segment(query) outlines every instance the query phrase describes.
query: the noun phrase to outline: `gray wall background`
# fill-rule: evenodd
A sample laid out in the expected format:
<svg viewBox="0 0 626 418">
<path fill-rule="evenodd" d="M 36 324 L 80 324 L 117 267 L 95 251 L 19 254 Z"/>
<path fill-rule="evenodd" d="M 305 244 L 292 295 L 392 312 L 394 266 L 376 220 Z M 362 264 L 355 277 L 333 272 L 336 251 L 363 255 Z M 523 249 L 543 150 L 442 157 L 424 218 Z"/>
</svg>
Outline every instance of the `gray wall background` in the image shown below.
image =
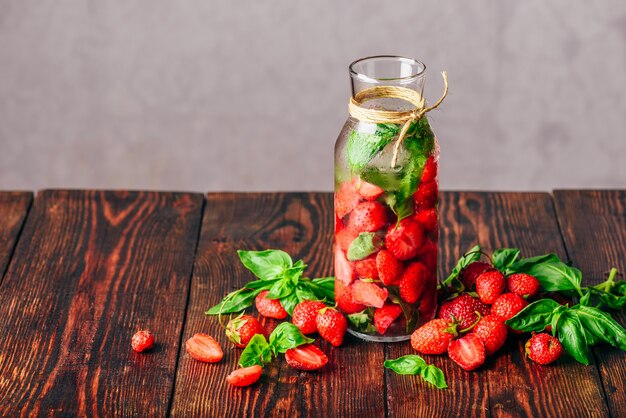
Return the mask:
<svg viewBox="0 0 626 418">
<path fill-rule="evenodd" d="M 347 64 L 358 57 L 383 53 L 400 54 L 418 58 L 427 64 L 427 96 L 434 102 L 442 89 L 439 71 L 447 68 L 452 89 L 443 107 L 430 115 L 442 148 L 441 183 L 446 189 L 549 189 L 559 187 L 626 187 L 626 100 L 626 1 L 525 0 L 423 1 L 253 1 L 158 1 L 0 0 L 0 189 L 36 189 L 50 187 L 138 188 L 192 190 L 329 190 L 332 184 L 333 144 L 347 114 L 349 87 Z"/>
</svg>

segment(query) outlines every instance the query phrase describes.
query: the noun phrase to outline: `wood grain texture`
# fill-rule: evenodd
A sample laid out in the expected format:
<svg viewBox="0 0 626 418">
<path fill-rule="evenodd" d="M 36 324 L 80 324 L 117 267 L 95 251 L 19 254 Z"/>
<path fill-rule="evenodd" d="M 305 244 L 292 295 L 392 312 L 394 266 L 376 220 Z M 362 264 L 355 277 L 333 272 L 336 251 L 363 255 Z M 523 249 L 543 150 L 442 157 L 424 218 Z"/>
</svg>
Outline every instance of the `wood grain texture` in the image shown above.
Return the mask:
<svg viewBox="0 0 626 418">
<path fill-rule="evenodd" d="M 209 194 L 195 266 L 184 334 L 184 340 L 197 332 L 206 332 L 216 337 L 225 350 L 224 360 L 217 364 L 204 364 L 194 361 L 183 350 L 180 356 L 172 411 L 172 416 L 352 416 L 356 417 L 385 415 L 385 405 L 383 377 L 384 346 L 377 344 L 368 344 L 348 338 L 344 346 L 336 349 L 317 338 L 316 342 L 329 357 L 329 364 L 319 372 L 299 372 L 290 368 L 282 358 L 267 367 L 259 383 L 248 388 L 239 389 L 230 387 L 224 379 L 236 367 L 241 350 L 229 348 L 229 344 L 215 317 L 205 317 L 204 310 L 218 302 L 228 292 L 240 287 L 254 277 L 239 262 L 235 250 L 277 248 L 289 252 L 295 260 L 301 258 L 312 267 L 306 272 L 313 277 L 332 275 L 332 197 L 331 193 L 247 194 L 227 193 L 223 194 Z"/>
<path fill-rule="evenodd" d="M 37 195 L 6 275 L 0 295 L 0 415 L 110 416 L 114 415 L 165 416 L 172 391 L 179 343 L 203 204 L 203 195 L 167 193 L 73 191 L 44 191 Z M 138 354 L 130 349 L 130 340 L 135 330 L 152 329 L 156 336 L 157 346 L 150 353 Z"/>
<path fill-rule="evenodd" d="M 0 284 L 16 243 L 20 232 L 32 201 L 32 193 L 28 192 L 0 192 Z"/>
<path fill-rule="evenodd" d="M 575 266 L 583 271 L 583 283 L 596 284 L 605 280 L 611 267 L 616 267 L 620 273 L 619 279 L 623 279 L 626 272 L 626 190 L 614 191 L 555 191 L 554 195 L 558 216 L 569 257 Z M 626 381 L 626 353 L 610 346 L 596 346 L 593 351 L 598 364 L 611 415 L 615 417 L 626 417 L 626 393 L 623 386 Z M 626 314 L 613 312 L 613 316 L 624 326 L 626 325 Z"/>
</svg>

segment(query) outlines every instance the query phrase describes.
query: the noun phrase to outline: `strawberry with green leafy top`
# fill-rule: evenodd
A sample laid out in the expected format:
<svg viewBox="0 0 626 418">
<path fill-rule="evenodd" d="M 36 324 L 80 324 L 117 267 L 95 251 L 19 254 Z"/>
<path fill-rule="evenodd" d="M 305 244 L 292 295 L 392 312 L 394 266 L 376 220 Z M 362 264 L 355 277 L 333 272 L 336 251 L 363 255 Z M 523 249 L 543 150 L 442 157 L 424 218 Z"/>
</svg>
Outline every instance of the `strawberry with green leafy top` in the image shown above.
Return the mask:
<svg viewBox="0 0 626 418">
<path fill-rule="evenodd" d="M 460 272 L 460 279 L 464 286 L 466 290 L 473 290 L 475 284 L 478 277 L 485 272 L 494 267 L 489 263 L 481 261 L 475 261 L 471 263 Z"/>
<path fill-rule="evenodd" d="M 562 355 L 563 348 L 560 342 L 557 338 L 546 333 L 532 333 L 532 336 L 525 345 L 525 352 L 531 360 L 542 365 L 547 365 L 557 360 Z"/>
<path fill-rule="evenodd" d="M 463 294 L 455 298 L 442 304 L 439 311 L 438 317 L 450 322 L 454 322 L 458 323 L 461 329 L 466 329 L 473 325 L 479 319 L 479 315 L 484 316 L 488 315 L 491 312 L 489 306 L 468 294 Z"/>
<path fill-rule="evenodd" d="M 227 324 L 225 332 L 228 338 L 236 347 L 245 348 L 252 337 L 257 334 L 261 334 L 267 336 L 267 331 L 260 323 L 257 318 L 249 315 L 243 315 L 243 314 L 231 320 Z"/>
<path fill-rule="evenodd" d="M 423 354 L 442 354 L 446 352 L 451 341 L 458 335 L 456 325 L 450 323 L 442 319 L 433 319 L 414 331 L 411 337 L 411 346 L 417 351 Z"/>
</svg>

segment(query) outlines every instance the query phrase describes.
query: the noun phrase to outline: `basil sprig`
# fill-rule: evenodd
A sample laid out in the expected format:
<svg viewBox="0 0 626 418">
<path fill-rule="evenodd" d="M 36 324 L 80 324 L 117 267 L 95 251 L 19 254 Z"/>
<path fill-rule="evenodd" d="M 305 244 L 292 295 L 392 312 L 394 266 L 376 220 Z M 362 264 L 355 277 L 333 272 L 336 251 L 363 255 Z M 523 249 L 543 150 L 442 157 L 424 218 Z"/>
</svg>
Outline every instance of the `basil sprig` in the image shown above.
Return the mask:
<svg viewBox="0 0 626 418">
<path fill-rule="evenodd" d="M 454 280 L 458 279 L 460 272 L 472 263 L 479 260 L 482 254 L 480 245 L 476 245 L 471 248 L 460 258 L 448 277 L 441 283 L 441 286 L 446 286 L 451 285 Z"/>
<path fill-rule="evenodd" d="M 387 360 L 384 362 L 384 366 L 401 375 L 418 375 L 427 382 L 432 384 L 439 389 L 444 389 L 448 387 L 443 371 L 436 366 L 427 364 L 423 358 L 417 355 L 406 355 L 393 360 Z"/>
<path fill-rule="evenodd" d="M 269 343 L 262 334 L 257 334 L 253 336 L 240 356 L 239 363 L 240 367 L 248 367 L 257 364 L 263 367 L 266 364 L 270 363 L 280 353 L 284 353 L 288 350 L 304 344 L 312 343 L 314 340 L 303 335 L 299 328 L 293 324 L 288 322 L 283 322 L 276 327 L 269 337 Z"/>
</svg>

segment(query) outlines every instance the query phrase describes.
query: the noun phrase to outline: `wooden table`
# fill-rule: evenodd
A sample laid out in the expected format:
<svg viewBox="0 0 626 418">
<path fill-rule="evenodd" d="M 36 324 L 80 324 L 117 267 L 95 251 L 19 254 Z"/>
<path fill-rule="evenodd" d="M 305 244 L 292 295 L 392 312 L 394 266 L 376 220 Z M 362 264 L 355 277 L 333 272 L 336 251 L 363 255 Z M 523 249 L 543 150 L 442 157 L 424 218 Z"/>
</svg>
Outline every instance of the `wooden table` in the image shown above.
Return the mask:
<svg viewBox="0 0 626 418">
<path fill-rule="evenodd" d="M 442 368 L 451 388 L 439 391 L 417 379 L 384 370 L 382 361 L 413 352 L 408 343 L 368 344 L 349 338 L 344 346 L 335 350 L 323 341 L 319 344 L 330 357 L 329 365 L 319 373 L 299 372 L 276 360 L 253 388 L 232 389 L 224 378 L 236 365 L 240 351 L 230 348 L 216 318 L 204 316 L 205 309 L 252 278 L 237 261 L 236 249 L 280 248 L 309 263 L 311 276 L 332 275 L 332 195 L 328 193 L 213 193 L 206 195 L 181 193 L 74 191 L 53 190 L 36 193 L 0 193 L 0 415 L 14 416 L 20 414 L 74 416 L 98 415 L 173 416 L 386 416 L 626 416 L 626 353 L 607 347 L 595 348 L 591 366 L 583 366 L 564 356 L 554 366 L 541 367 L 524 358 L 523 340 L 511 338 L 505 347 L 477 372 L 464 372 L 444 357 L 427 356 L 427 360 Z M 526 256 L 553 251 L 582 269 L 586 280 L 601 281 L 611 266 L 626 271 L 626 191 L 557 191 L 553 193 L 505 193 L 443 192 L 441 198 L 440 275 L 446 274 L 464 251 L 477 242 L 489 249 L 508 246 L 519 247 Z M 221 364 L 201 364 L 186 355 L 182 342 L 198 331 L 216 336 L 226 350 Z M 132 334 L 141 327 L 153 330 L 159 343 L 153 352 L 138 355 L 129 348 Z"/>
</svg>

